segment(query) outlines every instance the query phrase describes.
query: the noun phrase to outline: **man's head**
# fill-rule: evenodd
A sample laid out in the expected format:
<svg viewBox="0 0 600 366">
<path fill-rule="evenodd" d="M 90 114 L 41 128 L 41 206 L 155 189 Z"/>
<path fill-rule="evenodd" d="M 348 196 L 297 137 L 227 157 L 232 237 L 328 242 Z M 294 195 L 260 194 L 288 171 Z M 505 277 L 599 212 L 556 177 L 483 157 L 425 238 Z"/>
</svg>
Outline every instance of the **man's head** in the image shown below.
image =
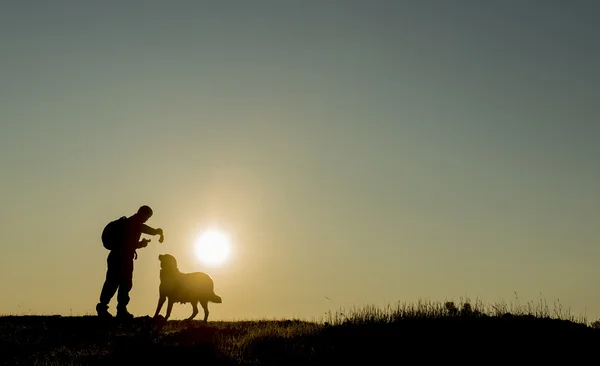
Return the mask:
<svg viewBox="0 0 600 366">
<path fill-rule="evenodd" d="M 136 214 L 139 218 L 142 223 L 144 223 L 153 215 L 153 211 L 152 210 L 149 206 L 145 205 L 142 205 L 138 210 Z"/>
</svg>

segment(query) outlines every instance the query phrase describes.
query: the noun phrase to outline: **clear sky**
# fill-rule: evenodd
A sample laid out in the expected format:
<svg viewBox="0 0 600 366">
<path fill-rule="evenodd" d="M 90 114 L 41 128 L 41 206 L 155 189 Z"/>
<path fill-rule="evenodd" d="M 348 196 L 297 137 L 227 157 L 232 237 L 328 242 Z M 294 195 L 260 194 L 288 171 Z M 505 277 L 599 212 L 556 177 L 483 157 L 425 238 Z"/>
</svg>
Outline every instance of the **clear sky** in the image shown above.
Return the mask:
<svg viewBox="0 0 600 366">
<path fill-rule="evenodd" d="M 600 318 L 600 129 L 598 107 L 600 99 L 600 4 L 596 1 L 212 1 L 4 1 L 0 6 L 0 238 L 0 313 L 93 314 L 105 275 L 107 252 L 99 241 L 102 228 L 109 221 L 147 204 L 156 212 L 147 224 L 165 229 L 165 241 L 138 251 L 129 310 L 137 316 L 152 315 L 158 299 L 159 253 L 170 253 L 178 258 L 180 271 L 208 271 L 224 303 L 210 305 L 212 319 L 295 317 L 312 318 L 343 307 L 468 297 L 489 302 L 519 300 L 558 300 L 575 313 Z M 233 257 L 221 267 L 208 268 L 195 258 L 192 243 L 198 231 L 217 223 L 233 237 Z M 174 318 L 187 317 L 191 306 L 175 304 Z"/>
</svg>

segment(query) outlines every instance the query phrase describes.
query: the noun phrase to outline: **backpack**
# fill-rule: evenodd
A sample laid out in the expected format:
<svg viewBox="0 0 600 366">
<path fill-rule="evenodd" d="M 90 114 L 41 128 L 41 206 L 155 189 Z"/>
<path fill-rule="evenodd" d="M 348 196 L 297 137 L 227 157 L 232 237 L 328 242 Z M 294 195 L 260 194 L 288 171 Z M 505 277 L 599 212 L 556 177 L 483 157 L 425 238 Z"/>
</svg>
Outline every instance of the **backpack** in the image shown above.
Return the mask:
<svg viewBox="0 0 600 366">
<path fill-rule="evenodd" d="M 118 248 L 123 242 L 125 238 L 126 218 L 127 217 L 123 216 L 118 219 L 112 221 L 107 224 L 104 228 L 101 237 L 103 245 L 105 249 L 112 250 Z"/>
</svg>

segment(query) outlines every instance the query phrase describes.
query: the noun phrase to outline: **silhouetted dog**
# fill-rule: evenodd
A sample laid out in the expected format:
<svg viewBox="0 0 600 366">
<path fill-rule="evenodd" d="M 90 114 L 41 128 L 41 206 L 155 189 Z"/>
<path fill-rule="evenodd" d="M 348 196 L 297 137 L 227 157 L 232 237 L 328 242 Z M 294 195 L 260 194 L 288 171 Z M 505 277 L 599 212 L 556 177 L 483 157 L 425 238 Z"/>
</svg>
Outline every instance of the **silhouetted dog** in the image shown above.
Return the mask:
<svg viewBox="0 0 600 366">
<path fill-rule="evenodd" d="M 208 306 L 208 302 L 218 303 L 222 303 L 222 298 L 214 293 L 214 284 L 212 278 L 207 274 L 202 272 L 184 273 L 179 271 L 176 260 L 172 255 L 166 254 L 158 256 L 161 266 L 160 276 L 159 297 L 158 303 L 154 318 L 158 318 L 162 306 L 168 297 L 168 302 L 165 320 L 169 319 L 174 302 L 185 303 L 191 303 L 193 310 L 192 314 L 187 320 L 193 319 L 198 313 L 197 304 L 199 301 L 204 311 L 204 322 L 207 322 L 209 313 Z"/>
</svg>

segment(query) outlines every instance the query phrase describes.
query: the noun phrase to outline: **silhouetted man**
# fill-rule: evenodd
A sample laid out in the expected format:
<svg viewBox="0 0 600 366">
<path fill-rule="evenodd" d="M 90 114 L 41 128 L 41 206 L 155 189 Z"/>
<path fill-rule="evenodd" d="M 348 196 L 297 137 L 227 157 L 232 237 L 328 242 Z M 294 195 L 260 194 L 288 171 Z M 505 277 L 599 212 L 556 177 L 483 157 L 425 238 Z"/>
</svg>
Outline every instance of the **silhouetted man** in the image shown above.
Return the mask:
<svg viewBox="0 0 600 366">
<path fill-rule="evenodd" d="M 163 230 L 159 228 L 155 229 L 144 223 L 152 216 L 153 212 L 149 206 L 144 205 L 140 207 L 136 213 L 129 217 L 124 219 L 124 226 L 119 243 L 116 248 L 111 250 L 107 259 L 107 267 L 106 278 L 100 296 L 100 301 L 96 307 L 98 316 L 105 317 L 113 317 L 108 311 L 108 305 L 118 288 L 117 303 L 117 318 L 122 318 L 129 319 L 134 317 L 127 310 L 127 306 L 130 300 L 129 293 L 132 287 L 132 282 L 134 265 L 133 261 L 137 258 L 137 249 L 146 247 L 150 240 L 146 239 L 140 240 L 141 234 L 144 233 L 150 235 L 160 235 L 160 242 L 164 240 Z"/>
</svg>

